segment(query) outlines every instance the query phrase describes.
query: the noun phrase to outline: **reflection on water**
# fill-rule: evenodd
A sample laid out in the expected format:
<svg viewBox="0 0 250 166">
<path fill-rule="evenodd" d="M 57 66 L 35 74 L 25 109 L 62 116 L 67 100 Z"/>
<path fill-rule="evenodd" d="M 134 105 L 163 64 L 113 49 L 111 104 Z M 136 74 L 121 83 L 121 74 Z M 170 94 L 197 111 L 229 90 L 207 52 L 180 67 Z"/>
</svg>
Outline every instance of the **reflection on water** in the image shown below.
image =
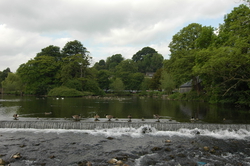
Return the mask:
<svg viewBox="0 0 250 166">
<path fill-rule="evenodd" d="M 81 114 L 84 118 L 93 117 L 97 112 L 103 119 L 107 113 L 119 118 L 126 118 L 130 113 L 134 119 L 135 118 L 141 119 L 142 117 L 146 119 L 152 119 L 154 114 L 158 114 L 162 116 L 162 118 L 171 120 L 172 119 L 181 122 L 189 122 L 191 117 L 194 117 L 198 122 L 219 123 L 250 123 L 250 114 L 249 110 L 221 105 L 211 105 L 207 103 L 178 101 L 171 101 L 159 98 L 139 97 L 134 96 L 132 97 L 124 97 L 120 98 L 116 97 L 90 98 L 39 98 L 27 96 L 26 97 L 10 96 L 4 96 L 0 100 L 0 120 L 11 119 L 13 114 L 16 113 L 20 114 L 20 118 L 25 117 L 36 117 L 43 118 L 41 117 L 54 118 L 69 118 L 75 114 Z M 53 112 L 49 115 L 46 115 L 45 112 Z"/>
</svg>

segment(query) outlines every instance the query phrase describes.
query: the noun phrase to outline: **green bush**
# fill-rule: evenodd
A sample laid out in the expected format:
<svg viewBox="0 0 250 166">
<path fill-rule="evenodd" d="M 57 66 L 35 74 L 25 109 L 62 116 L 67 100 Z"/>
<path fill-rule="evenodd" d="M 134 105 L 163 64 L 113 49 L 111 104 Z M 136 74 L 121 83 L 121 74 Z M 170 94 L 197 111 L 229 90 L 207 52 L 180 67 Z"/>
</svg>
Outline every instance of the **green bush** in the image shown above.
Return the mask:
<svg viewBox="0 0 250 166">
<path fill-rule="evenodd" d="M 62 87 L 58 87 L 53 89 L 49 91 L 48 96 L 52 96 L 63 97 L 79 97 L 84 95 L 83 93 L 75 89 L 72 89 L 67 87 L 61 86 Z"/>
</svg>

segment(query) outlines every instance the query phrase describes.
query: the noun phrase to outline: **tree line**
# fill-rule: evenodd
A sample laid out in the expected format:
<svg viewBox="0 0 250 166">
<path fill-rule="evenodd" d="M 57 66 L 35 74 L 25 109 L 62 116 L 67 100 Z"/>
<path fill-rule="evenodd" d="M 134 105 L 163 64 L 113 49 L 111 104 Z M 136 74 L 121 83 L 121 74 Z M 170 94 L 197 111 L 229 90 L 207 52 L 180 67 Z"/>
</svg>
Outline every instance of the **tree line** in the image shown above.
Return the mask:
<svg viewBox="0 0 250 166">
<path fill-rule="evenodd" d="M 250 80 L 249 76 L 250 70 L 250 9 L 245 5 L 240 5 L 224 16 L 224 22 L 217 29 L 210 26 L 203 26 L 196 23 L 192 23 L 182 29 L 173 36 L 169 46 L 171 54 L 169 59 L 164 59 L 162 55 L 153 48 L 149 47 L 144 47 L 133 55 L 131 59 L 126 59 L 120 54 L 116 54 L 101 60 L 90 67 L 91 57 L 88 50 L 77 40 L 68 42 L 60 51 L 59 47 L 51 45 L 43 49 L 37 54 L 35 58 L 30 60 L 26 63 L 20 65 L 16 73 L 12 73 L 7 69 L 0 73 L 3 88 L 9 91 L 14 91 L 23 92 L 29 94 L 43 95 L 52 94 L 56 95 L 56 91 L 74 90 L 74 94 L 82 95 L 85 92 L 96 95 L 103 95 L 110 90 L 121 92 L 125 90 L 164 90 L 165 94 L 170 94 L 181 85 L 186 82 L 192 80 L 193 91 L 196 96 L 200 97 L 209 102 L 216 102 L 240 104 L 249 106 L 250 92 Z M 146 73 L 155 73 L 152 78 L 146 76 Z"/>
</svg>

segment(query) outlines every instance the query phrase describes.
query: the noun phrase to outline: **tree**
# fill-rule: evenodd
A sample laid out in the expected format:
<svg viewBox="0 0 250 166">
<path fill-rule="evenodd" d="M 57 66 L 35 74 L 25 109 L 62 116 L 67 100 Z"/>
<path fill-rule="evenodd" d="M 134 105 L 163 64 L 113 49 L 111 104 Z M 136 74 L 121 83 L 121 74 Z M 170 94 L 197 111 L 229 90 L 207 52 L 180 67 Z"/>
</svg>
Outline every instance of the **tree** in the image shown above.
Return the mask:
<svg viewBox="0 0 250 166">
<path fill-rule="evenodd" d="M 67 42 L 65 46 L 64 46 L 62 50 L 62 54 L 66 57 L 67 56 L 71 56 L 79 54 L 83 56 L 83 57 L 86 56 L 88 52 L 86 48 L 82 45 L 82 43 L 76 40 L 68 42 Z"/>
<path fill-rule="evenodd" d="M 116 55 L 112 55 L 112 56 L 107 58 L 106 61 L 106 66 L 109 71 L 114 72 L 115 71 L 115 67 L 124 60 L 124 59 L 121 54 L 114 54 Z"/>
<path fill-rule="evenodd" d="M 152 78 L 147 78 L 145 76 L 141 84 L 141 90 L 145 91 L 150 89 L 151 79 Z"/>
<path fill-rule="evenodd" d="M 214 28 L 210 26 L 203 26 L 202 28 L 199 36 L 195 41 L 196 46 L 194 46 L 198 49 L 205 49 L 212 45 L 213 44 L 216 37 L 215 33 L 214 32 Z"/>
<path fill-rule="evenodd" d="M 171 59 L 173 56 L 177 56 L 174 54 L 178 54 L 178 52 L 183 51 L 187 51 L 197 49 L 197 45 L 196 42 L 197 40 L 200 36 L 202 31 L 202 27 L 201 25 L 196 23 L 192 23 L 182 29 L 176 34 L 172 37 L 172 40 L 169 45 L 170 50 L 171 54 Z"/>
<path fill-rule="evenodd" d="M 194 69 L 196 73 L 201 75 L 204 82 L 204 85 L 211 98 L 210 100 L 214 102 L 228 102 L 238 104 L 236 103 L 246 104 L 250 104 L 249 100 L 250 92 L 249 87 L 250 89 L 250 81 L 249 77 L 250 69 L 250 56 L 246 54 L 241 54 L 240 49 L 228 47 L 223 47 L 216 49 L 211 52 L 207 61 L 196 66 Z"/>
<path fill-rule="evenodd" d="M 17 70 L 17 75 L 19 75 L 25 87 L 26 94 L 27 93 L 41 95 L 45 95 L 51 89 L 55 86 L 59 84 L 60 82 L 56 77 L 57 74 L 60 67 L 60 63 L 55 61 L 54 57 L 48 56 L 40 56 L 39 57 L 35 57 L 35 58 L 30 60 L 26 63 L 19 66 Z"/>
<path fill-rule="evenodd" d="M 217 47 L 224 46 L 236 47 L 241 48 L 242 53 L 248 53 L 250 49 L 250 35 L 249 37 L 250 29 L 250 9 L 245 5 L 241 5 L 238 7 L 234 8 L 234 10 L 230 13 L 225 16 L 223 25 L 221 25 L 221 29 L 220 29 L 217 41 Z"/>
<path fill-rule="evenodd" d="M 143 61 L 144 57 L 144 56 L 148 55 L 152 55 L 151 56 L 155 53 L 156 53 L 158 52 L 154 49 L 150 47 L 144 47 L 143 49 L 138 51 L 137 53 L 133 55 L 132 59 L 134 62 Z"/>
<path fill-rule="evenodd" d="M 130 60 L 132 59 L 126 59 L 128 60 L 124 60 L 119 63 L 116 67 L 116 76 L 119 76 L 119 73 L 126 72 L 130 73 L 134 73 L 138 71 L 138 68 L 134 61 Z"/>
<path fill-rule="evenodd" d="M 20 78 L 17 74 L 11 73 L 9 71 L 7 78 L 3 81 L 2 82 L 2 86 L 5 90 L 5 92 L 12 92 L 19 93 L 19 95 L 22 91 L 22 83 Z"/>
<path fill-rule="evenodd" d="M 61 60 L 62 58 L 62 56 L 60 52 L 60 47 L 51 45 L 49 46 L 40 50 L 42 51 L 36 54 L 38 55 L 36 55 L 37 57 L 45 55 L 47 56 L 51 56 L 55 58 L 57 60 Z"/>
<path fill-rule="evenodd" d="M 138 72 L 136 73 L 131 73 L 130 75 L 130 79 L 129 88 L 127 89 L 134 90 L 140 90 L 142 87 L 142 83 L 144 79 L 144 74 Z"/>
<path fill-rule="evenodd" d="M 98 70 L 105 70 L 106 68 L 106 62 L 104 60 L 100 60 L 100 61 L 95 63 L 93 67 L 97 69 Z"/>
<path fill-rule="evenodd" d="M 68 79 L 77 78 L 86 77 L 86 75 L 87 67 L 88 67 L 90 63 L 88 58 L 89 58 L 88 56 L 84 56 L 84 58 L 81 54 L 77 54 L 75 55 L 68 56 L 64 58 L 63 59 L 61 73 L 62 81 L 64 82 L 68 80 Z"/>
<path fill-rule="evenodd" d="M 171 52 L 171 56 L 170 60 L 165 62 L 164 67 L 165 65 L 165 70 L 173 76 L 174 76 L 174 80 L 178 86 L 179 85 L 180 85 L 187 81 L 191 79 L 193 79 L 193 83 L 197 82 L 197 77 L 198 76 L 193 73 L 192 69 L 195 65 L 195 57 L 196 53 L 203 49 L 209 48 L 213 43 L 214 38 L 215 38 L 212 27 L 205 27 L 207 26 L 202 27 L 201 25 L 196 23 L 192 23 L 182 29 L 176 34 L 173 36 L 172 41 L 169 45 L 170 50 Z"/>
<path fill-rule="evenodd" d="M 102 70 L 98 71 L 97 77 L 97 81 L 99 85 L 100 88 L 103 89 L 107 90 L 109 89 L 110 81 L 110 72 L 107 70 Z"/>
<path fill-rule="evenodd" d="M 79 80 L 75 78 L 76 79 L 70 79 L 66 81 L 66 82 L 62 85 L 71 89 L 75 89 L 79 91 L 82 91 L 83 90 L 82 86 L 82 82 Z"/>
<path fill-rule="evenodd" d="M 8 75 L 8 73 L 12 72 L 10 70 L 10 68 L 6 68 L 6 69 L 1 72 L 0 70 L 0 87 L 2 87 L 2 86 L 1 82 L 5 80 Z"/>
<path fill-rule="evenodd" d="M 150 47 L 144 47 L 143 49 L 139 51 L 135 54 L 133 55 L 132 60 L 136 63 L 138 67 L 138 71 L 142 73 L 150 72 L 154 72 L 158 69 L 162 67 L 163 60 L 163 56 L 160 54 L 158 54 L 156 50 Z"/>
<path fill-rule="evenodd" d="M 161 89 L 165 89 L 163 90 L 166 91 L 167 94 L 171 94 L 172 92 L 176 87 L 176 85 L 174 81 L 173 76 L 169 73 L 167 71 L 163 70 L 161 74 L 160 85 Z"/>
<path fill-rule="evenodd" d="M 103 89 L 102 91 L 98 85 L 97 81 L 93 79 L 85 79 L 83 89 L 84 91 L 93 92 L 94 95 L 102 95 L 104 94 Z"/>
<path fill-rule="evenodd" d="M 158 69 L 154 75 L 153 75 L 150 85 L 150 89 L 155 90 L 160 90 L 161 89 L 160 85 L 160 81 L 161 77 L 162 69 Z"/>
<path fill-rule="evenodd" d="M 116 78 L 111 84 L 110 87 L 111 89 L 118 93 L 122 93 L 124 91 L 125 87 L 121 79 L 120 78 Z"/>
<path fill-rule="evenodd" d="M 162 68 L 163 64 L 163 59 L 164 59 L 162 55 L 157 53 L 154 53 L 151 58 L 147 58 L 149 59 L 149 63 L 146 63 L 146 67 L 147 66 L 145 71 L 150 72 L 154 72 L 161 68 Z M 147 55 L 146 57 L 148 57 Z"/>
</svg>

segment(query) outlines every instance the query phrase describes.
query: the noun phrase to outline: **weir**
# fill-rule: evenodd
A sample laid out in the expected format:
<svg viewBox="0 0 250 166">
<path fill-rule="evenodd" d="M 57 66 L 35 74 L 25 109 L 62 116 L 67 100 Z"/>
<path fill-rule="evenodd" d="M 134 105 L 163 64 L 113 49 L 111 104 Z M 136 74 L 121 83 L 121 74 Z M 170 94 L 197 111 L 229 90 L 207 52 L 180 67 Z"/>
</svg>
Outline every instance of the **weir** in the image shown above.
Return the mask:
<svg viewBox="0 0 250 166">
<path fill-rule="evenodd" d="M 80 121 L 76 122 L 72 121 L 0 121 L 0 128 L 17 128 L 38 129 L 65 129 L 86 130 L 100 129 L 117 128 L 138 128 L 142 126 L 148 125 L 160 131 L 176 131 L 183 128 L 188 129 L 195 129 L 195 128 L 207 130 L 211 131 L 218 130 L 235 130 L 244 129 L 248 131 L 250 131 L 250 124 L 218 124 L 196 123 L 173 123 L 151 122 L 129 122 L 131 123 L 125 122 L 92 122 Z"/>
</svg>

